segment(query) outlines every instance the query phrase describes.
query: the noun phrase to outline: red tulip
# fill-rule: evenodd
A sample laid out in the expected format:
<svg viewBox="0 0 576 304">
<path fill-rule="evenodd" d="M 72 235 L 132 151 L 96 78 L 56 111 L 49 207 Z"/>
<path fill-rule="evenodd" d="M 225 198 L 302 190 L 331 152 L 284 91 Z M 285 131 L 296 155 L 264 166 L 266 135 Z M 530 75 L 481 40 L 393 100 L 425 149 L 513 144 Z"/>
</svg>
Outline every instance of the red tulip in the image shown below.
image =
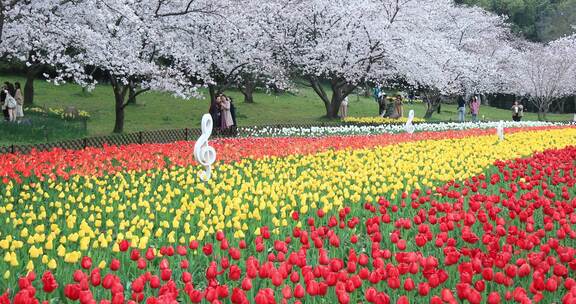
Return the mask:
<svg viewBox="0 0 576 304">
<path fill-rule="evenodd" d="M 245 249 L 247 246 L 245 241 L 243 240 L 242 239 L 239 243 L 239 245 L 238 245 L 240 249 Z"/>
<path fill-rule="evenodd" d="M 234 304 L 244 304 L 249 303 L 249 301 L 245 293 L 242 289 L 236 288 L 234 288 L 232 292 L 231 301 Z"/>
<path fill-rule="evenodd" d="M 78 284 L 69 284 L 64 286 L 64 295 L 69 299 L 75 301 L 79 299 L 80 295 L 80 288 Z"/>
<path fill-rule="evenodd" d="M 124 252 L 127 251 L 130 246 L 129 242 L 127 240 L 123 240 L 119 243 L 119 247 L 120 251 Z"/>
<path fill-rule="evenodd" d="M 410 291 L 414 289 L 415 287 L 414 281 L 410 278 L 407 278 L 404 283 L 404 286 L 403 286 L 406 291 Z"/>
<path fill-rule="evenodd" d="M 303 285 L 297 284 L 294 289 L 294 297 L 300 299 L 304 297 L 305 295 L 305 291 L 304 287 L 301 286 Z"/>
<path fill-rule="evenodd" d="M 551 278 L 546 281 L 546 290 L 552 292 L 556 291 L 557 287 L 557 281 L 552 278 Z"/>
<path fill-rule="evenodd" d="M 81 267 L 87 270 L 88 268 L 89 270 L 92 266 L 92 261 L 90 257 L 84 256 L 81 261 Z"/>
<path fill-rule="evenodd" d="M 247 291 L 252 289 L 252 282 L 250 278 L 246 277 L 247 278 L 244 278 L 241 285 L 243 290 L 245 290 Z"/>
<path fill-rule="evenodd" d="M 441 304 L 443 303 L 442 299 L 438 296 L 433 296 L 430 300 L 430 304 Z"/>
<path fill-rule="evenodd" d="M 187 283 L 191 282 L 192 280 L 192 276 L 189 272 L 185 271 L 184 271 L 181 276 L 181 278 L 182 282 Z"/>
<path fill-rule="evenodd" d="M 160 278 L 157 276 L 154 275 L 150 277 L 150 287 L 154 289 L 160 288 L 161 284 Z"/>
<path fill-rule="evenodd" d="M 282 294 L 284 299 L 290 299 L 292 296 L 292 291 L 290 286 L 286 285 L 282 290 Z"/>
<path fill-rule="evenodd" d="M 53 291 L 57 288 L 58 288 L 58 284 L 53 275 L 50 271 L 46 271 L 43 275 L 41 279 L 41 280 L 43 284 L 43 291 L 47 293 L 51 293 Z"/>
<path fill-rule="evenodd" d="M 399 304 L 409 304 L 410 302 L 408 298 L 404 295 L 403 295 L 399 297 L 396 303 Z"/>
<path fill-rule="evenodd" d="M 99 286 L 101 282 L 101 276 L 100 269 L 98 268 L 94 268 L 91 273 L 90 276 L 90 281 L 93 286 Z"/>
<path fill-rule="evenodd" d="M 172 275 L 172 271 L 169 269 L 163 269 L 161 272 L 161 276 L 160 276 L 163 281 L 169 281 Z"/>
<path fill-rule="evenodd" d="M 298 283 L 300 279 L 300 277 L 298 273 L 294 271 L 290 274 L 290 281 L 293 283 Z"/>
<path fill-rule="evenodd" d="M 213 249 L 212 244 L 208 243 L 209 244 L 204 245 L 202 251 L 203 249 L 203 253 L 207 256 L 211 255 L 213 251 Z"/>
<path fill-rule="evenodd" d="M 496 292 L 491 292 L 488 297 L 487 302 L 489 304 L 499 304 L 501 303 L 501 299 L 499 294 Z"/>
<path fill-rule="evenodd" d="M 112 271 L 116 271 L 120 269 L 120 261 L 117 259 L 112 259 L 111 263 L 110 264 L 110 268 Z"/>
<path fill-rule="evenodd" d="M 236 281 L 240 279 L 241 274 L 241 270 L 237 265 L 233 265 L 229 268 L 229 272 L 228 277 L 230 280 Z"/>
<path fill-rule="evenodd" d="M 147 265 L 146 259 L 142 258 L 139 258 L 137 262 L 137 268 L 140 269 L 145 269 Z"/>
<path fill-rule="evenodd" d="M 418 291 L 419 295 L 424 296 L 428 295 L 429 291 L 430 291 L 430 287 L 428 283 L 424 282 L 425 283 L 419 283 L 418 286 Z"/>
</svg>

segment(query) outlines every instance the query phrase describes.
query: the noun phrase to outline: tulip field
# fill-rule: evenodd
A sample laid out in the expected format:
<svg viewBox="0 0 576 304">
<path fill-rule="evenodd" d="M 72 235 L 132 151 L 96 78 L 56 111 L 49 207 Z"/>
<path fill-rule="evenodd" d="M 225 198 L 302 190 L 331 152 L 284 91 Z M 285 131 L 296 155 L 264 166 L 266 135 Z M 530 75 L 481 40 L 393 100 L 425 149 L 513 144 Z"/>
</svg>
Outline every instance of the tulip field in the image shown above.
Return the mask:
<svg viewBox="0 0 576 304">
<path fill-rule="evenodd" d="M 202 182 L 197 175 L 201 168 L 193 159 L 193 143 L 134 145 L 75 151 L 59 150 L 0 156 L 0 304 L 19 303 L 163 303 L 465 303 L 576 303 L 576 126 L 556 124 L 550 125 L 510 126 L 501 142 L 492 128 L 472 126 L 455 130 L 419 130 L 412 135 L 383 131 L 363 136 L 357 129 L 329 136 L 330 131 L 298 131 L 300 136 L 249 137 L 210 140 L 219 155 L 210 181 Z M 316 136 L 303 136 L 315 132 L 323 133 Z"/>
</svg>

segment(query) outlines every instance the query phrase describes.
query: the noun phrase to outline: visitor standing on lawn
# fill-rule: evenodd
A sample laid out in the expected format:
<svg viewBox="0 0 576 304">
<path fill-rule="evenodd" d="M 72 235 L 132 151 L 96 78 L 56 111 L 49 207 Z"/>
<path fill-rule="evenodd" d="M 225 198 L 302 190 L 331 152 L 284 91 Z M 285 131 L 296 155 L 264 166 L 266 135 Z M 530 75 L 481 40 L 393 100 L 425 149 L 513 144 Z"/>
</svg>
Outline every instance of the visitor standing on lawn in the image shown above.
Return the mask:
<svg viewBox="0 0 576 304">
<path fill-rule="evenodd" d="M 465 109 L 465 105 L 466 103 L 463 97 L 459 95 L 458 100 L 458 121 L 460 122 L 464 122 L 465 120 L 465 113 L 466 113 Z"/>
<path fill-rule="evenodd" d="M 472 117 L 472 121 L 475 122 L 479 121 L 478 120 L 478 116 L 480 107 L 480 100 L 476 96 L 472 96 L 472 98 L 470 102 L 470 109 Z"/>
<path fill-rule="evenodd" d="M 395 106 L 396 116 L 399 118 L 403 117 L 403 103 L 402 96 L 398 94 L 395 99 L 394 104 Z"/>
<path fill-rule="evenodd" d="M 523 116 L 523 111 L 524 109 L 522 104 L 517 100 L 514 103 L 514 104 L 511 109 L 512 111 L 512 117 L 513 121 L 517 121 L 517 122 L 521 121 L 521 120 Z"/>
<path fill-rule="evenodd" d="M 22 118 L 24 117 L 23 107 L 24 99 L 21 89 L 21 85 L 18 81 L 15 84 L 15 89 L 16 89 L 14 97 L 17 102 L 16 111 L 16 118 L 18 121 Z"/>
<path fill-rule="evenodd" d="M 5 105 L 8 112 L 9 121 L 11 122 L 15 122 L 16 120 L 16 112 L 17 102 L 15 98 L 14 100 L 15 90 L 14 85 L 8 82 L 5 82 L 5 87 L 4 91 L 5 95 Z"/>
<path fill-rule="evenodd" d="M 345 119 L 348 115 L 348 97 L 345 97 L 341 103 L 339 110 L 341 119 Z"/>
<path fill-rule="evenodd" d="M 233 99 L 231 97 L 225 96 L 228 100 L 230 103 L 230 110 L 232 118 L 233 124 L 233 126 L 237 126 L 236 115 L 236 108 Z"/>
<path fill-rule="evenodd" d="M 230 109 L 231 107 L 230 102 L 222 93 L 219 98 L 220 107 L 221 113 L 221 130 L 224 131 L 228 130 L 228 129 L 234 125 L 232 115 Z"/>
<path fill-rule="evenodd" d="M 7 88 L 6 83 L 0 88 L 0 99 L 1 107 L 5 121 L 9 121 L 9 114 L 8 109 L 6 105 L 6 96 L 7 98 L 6 89 Z"/>
<path fill-rule="evenodd" d="M 378 100 L 379 110 L 379 116 L 384 117 L 385 113 L 386 115 L 387 96 L 385 92 L 381 92 Z"/>
</svg>

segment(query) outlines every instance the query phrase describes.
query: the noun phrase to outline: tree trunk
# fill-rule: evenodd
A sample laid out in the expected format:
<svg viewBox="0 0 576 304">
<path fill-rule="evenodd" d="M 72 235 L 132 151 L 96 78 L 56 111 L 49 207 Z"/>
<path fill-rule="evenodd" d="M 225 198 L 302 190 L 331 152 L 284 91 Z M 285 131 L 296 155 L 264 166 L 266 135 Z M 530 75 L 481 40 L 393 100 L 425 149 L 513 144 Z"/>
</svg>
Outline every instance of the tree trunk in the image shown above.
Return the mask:
<svg viewBox="0 0 576 304">
<path fill-rule="evenodd" d="M 115 97 L 115 123 L 113 132 L 116 133 L 122 133 L 124 129 L 124 117 L 125 119 L 124 110 L 124 102 L 123 98 L 116 96 Z"/>
<path fill-rule="evenodd" d="M 254 91 L 256 86 L 254 82 L 249 80 L 246 80 L 240 88 L 241 91 L 244 96 L 244 103 L 254 103 L 254 99 L 253 94 Z"/>
<path fill-rule="evenodd" d="M 132 83 L 134 82 L 130 82 L 129 85 L 128 97 L 127 104 L 130 105 L 136 105 L 137 102 L 136 97 L 136 89 L 134 84 Z"/>
<path fill-rule="evenodd" d="M 550 104 L 550 102 L 546 101 L 539 103 L 538 112 L 538 117 L 539 121 L 545 121 L 547 118 L 547 114 L 549 110 Z"/>
<path fill-rule="evenodd" d="M 338 117 L 340 106 L 343 100 L 355 90 L 357 86 L 349 84 L 345 79 L 335 78 L 331 80 L 332 96 L 329 108 L 327 110 L 327 117 L 331 119 L 335 119 L 340 118 Z"/>
<path fill-rule="evenodd" d="M 309 77 L 308 80 L 311 86 L 323 102 L 325 107 L 326 113 L 326 117 L 330 119 L 337 119 L 340 106 L 345 97 L 352 93 L 356 86 L 348 83 L 343 79 L 339 78 L 334 78 L 330 79 L 330 83 L 332 90 L 332 96 L 330 99 L 322 86 L 320 80 L 315 77 Z"/>
<path fill-rule="evenodd" d="M 113 77 L 111 77 L 112 89 L 113 87 L 115 102 L 115 123 L 113 133 L 122 133 L 124 130 L 124 124 L 125 112 L 124 112 L 126 105 L 125 103 L 126 95 L 129 89 L 128 85 L 124 85 L 119 81 Z"/>
<path fill-rule="evenodd" d="M 212 105 L 216 100 L 216 94 L 217 94 L 216 90 L 216 86 L 214 85 L 210 85 L 208 86 L 209 90 L 210 100 L 210 105 Z"/>
<path fill-rule="evenodd" d="M 425 97 L 427 100 L 427 104 L 428 106 L 426 112 L 424 116 L 424 119 L 430 119 L 434 113 L 434 112 L 438 111 L 440 107 L 441 101 L 440 95 L 435 93 L 429 92 L 430 93 L 425 93 Z"/>
<path fill-rule="evenodd" d="M 23 93 L 24 97 L 24 106 L 32 106 L 34 101 L 34 81 L 37 73 L 35 68 L 31 66 L 27 69 L 26 74 L 26 80 Z"/>
<path fill-rule="evenodd" d="M 331 119 L 337 119 L 338 117 L 340 106 L 345 96 L 341 96 L 343 95 L 337 87 L 336 89 L 333 93 L 332 97 L 331 102 L 327 110 L 327 117 Z"/>
<path fill-rule="evenodd" d="M 540 121 L 544 121 L 545 119 L 545 113 L 539 110 L 538 113 L 538 120 Z"/>
<path fill-rule="evenodd" d="M 435 112 L 437 111 L 440 105 L 440 103 L 432 103 L 431 106 L 428 107 L 424 116 L 424 119 L 430 119 L 434 113 Z"/>
<path fill-rule="evenodd" d="M 321 99 L 324 104 L 327 115 L 329 118 L 330 108 L 330 103 L 331 103 L 324 89 L 321 84 L 320 80 L 315 77 L 310 77 L 309 76 L 308 81 L 315 92 Z"/>
</svg>

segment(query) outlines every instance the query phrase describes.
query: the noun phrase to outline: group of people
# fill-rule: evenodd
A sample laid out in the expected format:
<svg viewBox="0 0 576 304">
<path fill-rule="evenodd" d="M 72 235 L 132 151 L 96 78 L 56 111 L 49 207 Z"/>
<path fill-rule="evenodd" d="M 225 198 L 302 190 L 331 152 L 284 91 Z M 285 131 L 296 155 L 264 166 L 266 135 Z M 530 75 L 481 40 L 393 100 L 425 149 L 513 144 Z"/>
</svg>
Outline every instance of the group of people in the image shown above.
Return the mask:
<svg viewBox="0 0 576 304">
<path fill-rule="evenodd" d="M 524 108 L 520 101 L 516 100 L 511 108 L 512 112 L 512 117 L 513 121 L 517 121 L 518 122 L 522 120 Z"/>
<path fill-rule="evenodd" d="M 213 120 L 214 124 L 219 131 L 224 132 L 228 132 L 233 130 L 236 125 L 236 110 L 232 99 L 224 94 L 219 94 L 216 98 L 214 102 L 212 102 L 210 107 L 209 112 Z"/>
<path fill-rule="evenodd" d="M 389 99 L 386 93 L 378 87 L 376 87 L 373 92 L 373 96 L 378 104 L 379 108 L 379 117 L 399 118 L 404 116 L 403 107 L 403 97 L 399 94 L 389 100 Z M 412 92 L 409 96 L 409 101 L 413 103 L 414 95 Z"/>
<path fill-rule="evenodd" d="M 2 109 L 3 114 L 5 121 L 14 122 L 20 121 L 21 118 L 24 117 L 23 106 L 24 102 L 24 98 L 21 90 L 21 86 L 19 82 L 13 84 L 9 82 L 5 82 L 2 87 L 0 93 L 0 101 Z"/>
<path fill-rule="evenodd" d="M 470 115 L 472 116 L 472 122 L 477 122 L 481 103 L 481 99 L 477 96 L 472 96 L 467 104 L 462 96 L 458 98 L 458 118 L 459 122 L 465 122 L 466 107 L 468 106 Z M 512 112 L 512 117 L 513 121 L 521 121 L 523 114 L 524 108 L 520 101 L 516 100 L 511 108 Z"/>
<path fill-rule="evenodd" d="M 480 108 L 481 102 L 480 98 L 476 96 L 472 96 L 469 100 L 467 104 L 466 101 L 465 100 L 461 95 L 458 99 L 458 121 L 460 122 L 464 122 L 465 120 L 466 111 L 466 107 L 468 104 L 469 109 L 469 113 L 472 117 L 472 122 L 477 122 L 478 120 L 478 116 Z"/>
</svg>

